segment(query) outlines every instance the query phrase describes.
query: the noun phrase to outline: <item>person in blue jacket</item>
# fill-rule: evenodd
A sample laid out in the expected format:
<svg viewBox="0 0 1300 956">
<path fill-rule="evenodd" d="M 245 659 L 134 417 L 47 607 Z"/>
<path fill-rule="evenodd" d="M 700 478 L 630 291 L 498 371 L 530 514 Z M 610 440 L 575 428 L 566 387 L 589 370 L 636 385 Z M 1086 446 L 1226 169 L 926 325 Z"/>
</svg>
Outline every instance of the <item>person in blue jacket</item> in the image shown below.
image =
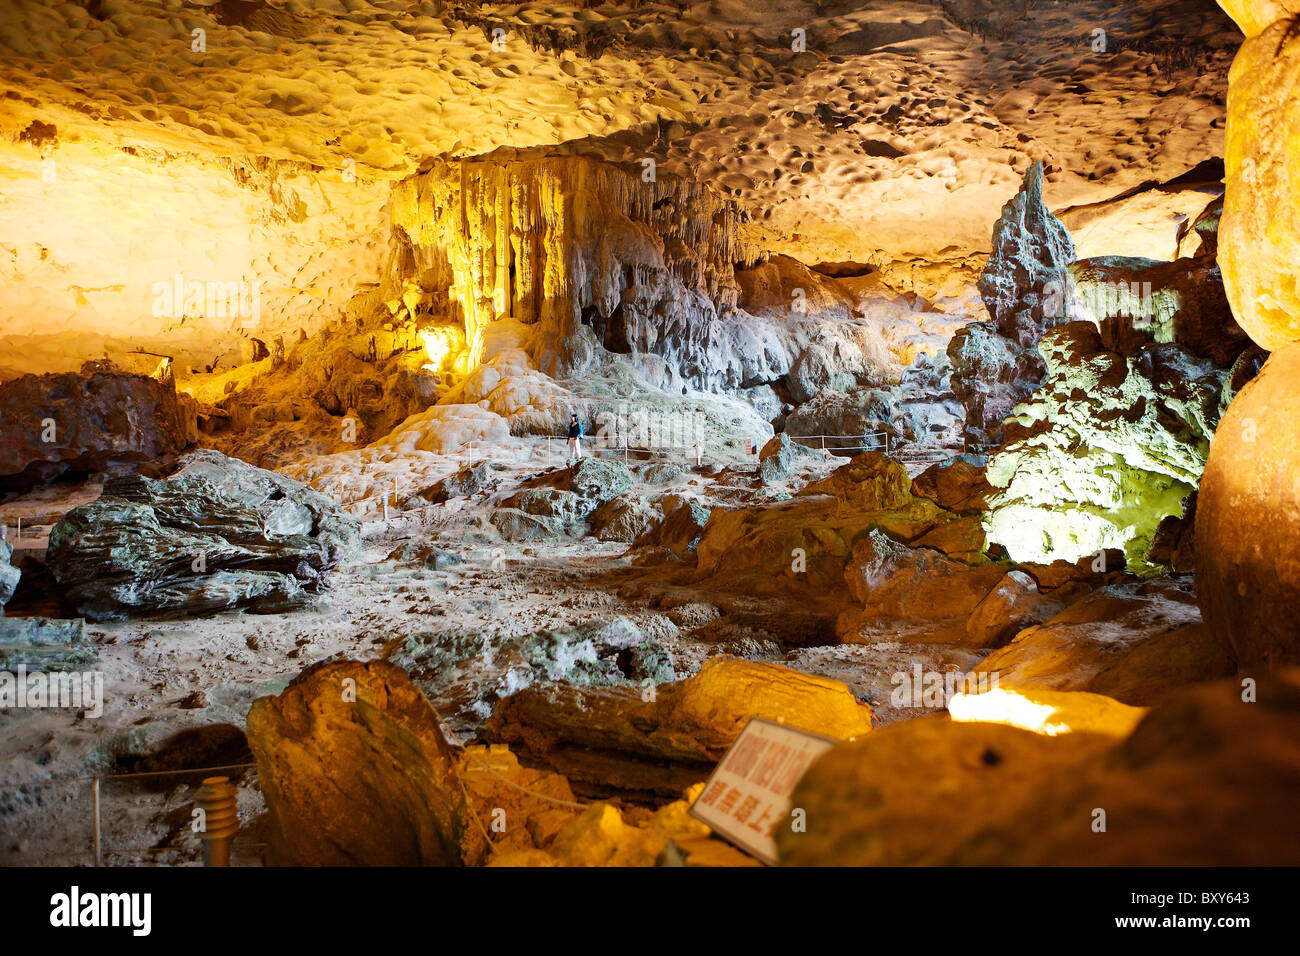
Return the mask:
<svg viewBox="0 0 1300 956">
<path fill-rule="evenodd" d="M 568 450 L 570 460 L 582 459 L 581 443 L 580 441 L 583 434 L 583 430 L 575 413 L 571 413 L 568 432 Z"/>
</svg>

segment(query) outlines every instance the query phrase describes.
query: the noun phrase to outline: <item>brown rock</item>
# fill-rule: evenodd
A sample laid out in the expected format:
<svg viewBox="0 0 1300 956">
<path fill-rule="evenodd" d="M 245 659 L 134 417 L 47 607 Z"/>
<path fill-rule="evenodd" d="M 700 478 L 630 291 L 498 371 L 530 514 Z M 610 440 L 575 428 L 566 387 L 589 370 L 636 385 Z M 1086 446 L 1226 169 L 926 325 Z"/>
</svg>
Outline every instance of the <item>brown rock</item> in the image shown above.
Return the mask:
<svg viewBox="0 0 1300 956">
<path fill-rule="evenodd" d="M 752 716 L 764 717 L 844 740 L 871 730 L 871 710 L 857 701 L 844 683 L 803 674 L 784 667 L 721 656 L 708 659 L 695 677 L 643 691 L 636 688 L 580 688 L 562 684 L 534 685 L 499 702 L 489 723 L 489 733 L 534 760 L 563 773 L 572 780 L 619 790 L 672 795 L 705 778 Z"/>
<path fill-rule="evenodd" d="M 1228 409 L 1215 436 L 1200 487 L 1195 530 L 1197 549 L 1196 591 L 1205 622 L 1213 634 L 1232 644 L 1243 668 L 1272 667 L 1300 663 L 1300 487 L 1300 444 L 1295 441 L 1300 422 L 1296 388 L 1300 380 L 1300 344 L 1291 344 L 1273 353 L 1259 375 L 1238 394 Z"/>
<path fill-rule="evenodd" d="M 912 481 L 912 492 L 933 501 L 943 509 L 959 513 L 981 512 L 987 508 L 986 497 L 995 490 L 986 480 L 984 468 L 958 458 L 951 462 L 933 465 Z"/>
<path fill-rule="evenodd" d="M 897 639 L 942 643 L 965 644 L 972 640 L 965 629 L 968 618 L 1004 575 L 1004 569 L 996 565 L 971 566 L 951 559 L 937 551 L 910 548 L 874 528 L 854 544 L 852 560 L 844 572 L 850 593 L 860 606 L 840 616 L 839 630 L 845 640 L 857 640 L 862 632 L 872 640 Z"/>
<path fill-rule="evenodd" d="M 1229 78 L 1227 135 L 1225 145 L 1226 192 L 1219 231 L 1218 257 L 1227 296 L 1238 322 L 1256 343 L 1272 351 L 1300 338 L 1300 292 L 1295 283 L 1295 263 L 1300 256 L 1300 210 L 1293 184 L 1300 180 L 1300 155 L 1293 146 L 1300 138 L 1300 40 L 1293 17 L 1300 13 L 1293 0 L 1264 3 L 1235 2 L 1228 8 L 1248 35 L 1234 59 Z"/>
<path fill-rule="evenodd" d="M 1181 690 L 1143 718 L 1131 735 L 1119 741 L 1093 734 L 1040 735 L 998 724 L 919 719 L 887 727 L 859 741 L 839 745 L 811 766 L 794 793 L 794 804 L 807 810 L 807 832 L 777 831 L 781 862 L 787 865 L 1295 865 L 1300 859 L 1300 831 L 1293 825 L 1295 801 L 1300 794 L 1300 675 L 1293 671 L 1285 678 L 1260 679 L 1257 702 L 1243 702 L 1241 685 L 1235 679 Z M 1094 830 L 1102 809 L 1106 831 Z"/>
<path fill-rule="evenodd" d="M 432 707 L 404 671 L 386 662 L 325 661 L 302 672 L 279 696 L 258 698 L 248 712 L 247 731 L 272 823 L 272 859 L 282 865 L 453 865 L 459 862 L 460 816 L 463 800 L 454 775 L 454 755 L 443 737 Z"/>
<path fill-rule="evenodd" d="M 145 461 L 178 452 L 197 439 L 197 404 L 186 395 L 178 395 L 172 383 L 114 369 L 100 370 L 88 364 L 86 374 L 70 373 L 27 375 L 0 384 L 0 420 L 4 427 L 4 441 L 0 443 L 0 488 L 20 489 L 43 483 L 67 471 L 102 472 L 117 464 Z"/>
<path fill-rule="evenodd" d="M 1231 649 L 1202 626 L 1190 593 L 1166 582 L 1111 584 L 1077 601 L 1044 623 L 1021 631 L 1008 646 L 988 656 L 975 670 L 998 675 L 999 685 L 1103 693 L 1131 705 L 1151 705 L 1178 687 L 1236 673 Z"/>
</svg>

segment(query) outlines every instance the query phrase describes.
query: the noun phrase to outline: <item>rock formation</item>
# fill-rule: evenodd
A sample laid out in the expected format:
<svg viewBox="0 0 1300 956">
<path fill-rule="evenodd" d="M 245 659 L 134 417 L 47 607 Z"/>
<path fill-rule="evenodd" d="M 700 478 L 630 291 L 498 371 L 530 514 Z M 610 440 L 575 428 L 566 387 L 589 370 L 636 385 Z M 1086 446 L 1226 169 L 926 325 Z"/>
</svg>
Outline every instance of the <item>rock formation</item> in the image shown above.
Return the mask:
<svg viewBox="0 0 1300 956">
<path fill-rule="evenodd" d="M 297 482 L 205 449 L 182 457 L 179 470 L 161 481 L 136 475 L 108 481 L 100 500 L 71 510 L 51 531 L 47 564 L 60 585 L 62 600 L 76 613 L 99 621 L 144 613 L 201 614 L 236 607 L 267 611 L 300 607 L 325 586 L 328 571 L 357 550 L 360 540 L 358 524 L 327 498 Z"/>
<path fill-rule="evenodd" d="M 281 695 L 255 700 L 247 719 L 249 744 L 258 763 L 259 778 L 272 819 L 274 860 L 283 865 L 450 865 L 459 862 L 460 815 L 464 799 L 456 783 L 453 754 L 442 733 L 433 709 L 403 671 L 383 662 L 342 661 L 320 664 L 301 673 Z"/>
<path fill-rule="evenodd" d="M 572 779 L 598 788 L 671 794 L 703 780 L 753 715 L 775 720 L 841 740 L 871 731 L 871 709 L 859 703 L 842 683 L 808 676 L 786 668 L 720 656 L 710 658 L 693 678 L 655 688 L 582 689 L 569 684 L 540 685 L 507 698 L 498 705 L 489 724 L 489 734 Z"/>
<path fill-rule="evenodd" d="M 993 232 L 993 252 L 979 281 L 979 289 L 991 319 L 967 326 L 955 335 L 947 350 L 953 366 L 953 391 L 967 409 L 967 436 L 973 443 L 998 442 L 1002 420 L 1037 386 L 1044 368 L 1034 349 L 1043 332 L 1071 317 L 1066 270 L 1075 257 L 1074 245 L 1064 225 L 1049 212 L 1043 201 L 1043 169 L 1036 163 L 1028 171 L 1018 193 L 1004 207 Z"/>
<path fill-rule="evenodd" d="M 1047 563 L 1057 559 L 1073 560 L 1111 548 L 1123 549 L 1132 570 L 1150 569 L 1152 542 L 1163 519 L 1183 517 L 1200 479 L 1217 421 L 1226 372 L 1175 344 L 1106 347 L 1096 325 L 1077 321 L 1046 334 L 1039 347 L 1047 369 L 1044 383 L 1032 397 L 1017 407 L 1006 425 L 1006 443 L 990 457 L 986 478 L 997 490 L 989 499 L 985 527 L 991 540 L 1005 547 L 1014 560 Z"/>
<path fill-rule="evenodd" d="M 51 480 L 69 471 L 92 474 L 177 453 L 196 440 L 196 406 L 188 396 L 178 395 L 171 381 L 90 366 L 82 374 L 70 373 L 22 376 L 0 384 L 0 418 L 4 429 L 0 452 L 0 489 L 28 487 Z"/>
<path fill-rule="evenodd" d="M 815 763 L 798 786 L 792 802 L 808 811 L 806 832 L 777 832 L 783 865 L 1136 865 L 1285 865 L 1300 853 L 1296 831 L 1286 825 L 1297 767 L 1294 739 L 1300 691 L 1292 680 L 1261 681 L 1259 702 L 1243 703 L 1238 682 L 1222 681 L 1183 690 L 1158 706 L 1123 740 L 1086 732 L 1045 736 L 994 723 L 954 723 L 945 719 L 909 721 L 835 748 Z M 1104 832 L 1097 829 L 1098 807 L 1104 811 Z M 1206 799 L 1186 800 L 1192 791 Z"/>
</svg>

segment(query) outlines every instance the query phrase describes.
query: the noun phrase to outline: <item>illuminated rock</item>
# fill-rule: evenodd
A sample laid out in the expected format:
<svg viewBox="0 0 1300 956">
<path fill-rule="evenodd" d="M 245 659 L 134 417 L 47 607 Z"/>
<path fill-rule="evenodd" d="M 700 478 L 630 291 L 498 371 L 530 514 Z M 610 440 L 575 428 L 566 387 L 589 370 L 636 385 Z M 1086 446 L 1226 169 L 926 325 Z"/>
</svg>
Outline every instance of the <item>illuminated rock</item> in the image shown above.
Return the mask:
<svg viewBox="0 0 1300 956">
<path fill-rule="evenodd" d="M 1289 865 L 1300 857 L 1300 835 L 1290 823 L 1300 758 L 1293 743 L 1300 731 L 1300 688 L 1294 679 L 1260 679 L 1257 702 L 1243 703 L 1241 683 L 1231 680 L 1181 689 L 1152 710 L 1122 740 L 1090 732 L 1048 736 L 994 723 L 959 723 L 943 719 L 910 721 L 886 727 L 858 741 L 837 746 L 812 765 L 795 790 L 793 804 L 807 810 L 807 832 L 778 829 L 777 840 L 783 865 L 1150 865 Z"/>
<path fill-rule="evenodd" d="M 998 491 L 989 498 L 985 526 L 990 540 L 1003 546 L 1014 561 L 1048 563 L 1058 559 L 1073 560 L 1109 548 L 1122 548 L 1132 571 L 1150 569 L 1148 553 L 1160 523 L 1168 516 L 1184 516 L 1186 500 L 1196 491 L 1217 420 L 1225 372 L 1176 344 L 1147 345 L 1128 355 L 1106 349 L 1096 326 L 1079 321 L 1047 333 L 1039 346 L 1048 370 L 1043 384 L 1032 397 L 1017 407 L 1006 428 L 1007 442 L 990 457 L 985 475 Z"/>
<path fill-rule="evenodd" d="M 0 539 L 0 611 L 1 613 L 5 604 L 12 598 L 21 577 L 21 571 L 11 563 L 13 548 L 7 540 Z"/>
<path fill-rule="evenodd" d="M 499 702 L 489 723 L 489 733 L 532 760 L 589 785 L 634 791 L 674 794 L 704 779 L 753 715 L 842 739 L 870 732 L 871 710 L 857 701 L 844 683 L 803 674 L 784 667 L 721 656 L 709 658 L 695 677 L 654 688 L 578 688 L 567 684 L 537 685 Z"/>
<path fill-rule="evenodd" d="M 1068 270 L 1075 317 L 1100 325 L 1107 317 L 1122 316 L 1130 318 L 1136 328 L 1147 333 L 1158 343 L 1176 342 L 1224 367 L 1233 363 L 1250 342 L 1233 317 L 1224 294 L 1219 268 L 1212 258 L 1202 261 L 1182 259 L 1171 262 L 1116 256 L 1110 256 L 1072 262 Z"/>
<path fill-rule="evenodd" d="M 459 862 L 460 818 L 464 799 L 454 776 L 455 755 L 444 738 L 433 708 L 401 669 L 386 663 L 342 660 L 317 664 L 296 677 L 279 696 L 257 698 L 247 716 L 247 738 L 258 765 L 258 777 L 272 823 L 271 856 L 280 865 L 454 865 Z"/>
<path fill-rule="evenodd" d="M 3 437 L 0 441 L 0 488 L 23 488 L 42 483 L 69 471 L 95 473 L 179 452 L 197 439 L 195 402 L 187 396 L 177 394 L 171 382 L 88 365 L 84 374 L 71 373 L 23 376 L 0 384 L 0 419 L 3 423 Z"/>
<path fill-rule="evenodd" d="M 853 545 L 852 558 L 843 574 L 856 607 L 841 615 L 838 627 L 845 640 L 866 641 L 898 639 L 961 644 L 977 642 L 987 636 L 982 628 L 972 635 L 967 632 L 967 620 L 1005 575 L 1004 568 L 989 564 L 971 566 L 932 549 L 908 547 L 873 528 Z"/>
<path fill-rule="evenodd" d="M 986 497 L 994 491 L 986 480 L 984 467 L 964 458 L 956 458 L 949 462 L 933 465 L 911 481 L 911 489 L 914 494 L 928 498 L 946 510 L 965 514 L 985 511 L 987 505 Z"/>
<path fill-rule="evenodd" d="M 1297 420 L 1295 392 L 1300 376 L 1300 346 L 1293 344 L 1272 353 L 1259 376 L 1237 395 L 1219 427 L 1201 483 L 1196 520 L 1198 598 L 1208 628 L 1234 646 L 1243 667 L 1258 668 L 1300 663 L 1300 642 L 1295 619 L 1300 600 L 1300 456 L 1295 439 Z"/>
<path fill-rule="evenodd" d="M 1069 319 L 1066 269 L 1075 256 L 1074 245 L 1064 225 L 1049 212 L 1042 199 L 1043 169 L 1037 162 L 1029 167 L 1019 191 L 1004 207 L 992 235 L 992 254 L 979 281 L 979 289 L 991 319 L 967 326 L 955 335 L 947 350 L 953 367 L 952 389 L 967 408 L 967 432 L 977 441 L 998 437 L 1002 420 L 1037 384 L 1043 373 L 1042 363 L 1034 348 L 1046 329 Z"/>
<path fill-rule="evenodd" d="M 1218 255 L 1227 294 L 1237 320 L 1256 343 L 1271 351 L 1300 338 L 1300 293 L 1295 282 L 1295 262 L 1300 252 L 1300 204 L 1292 183 L 1300 179 L 1300 157 L 1293 146 L 1300 138 L 1300 41 L 1296 37 L 1296 21 L 1300 8 L 1290 1 L 1264 3 L 1233 2 L 1223 4 L 1248 34 L 1233 62 L 1229 78 L 1227 135 L 1225 147 L 1226 191 L 1219 231 Z"/>
<path fill-rule="evenodd" d="M 1229 644 L 1214 637 L 1202 623 L 1189 588 L 1154 581 L 1146 584 L 1113 583 L 1090 593 L 1084 585 L 1068 585 L 1046 593 L 1047 608 L 1065 609 L 1026 625 L 1007 646 L 984 658 L 975 671 L 998 675 L 999 686 L 1094 692 L 1134 705 L 1151 705 L 1181 686 L 1232 675 L 1237 668 Z"/>
</svg>

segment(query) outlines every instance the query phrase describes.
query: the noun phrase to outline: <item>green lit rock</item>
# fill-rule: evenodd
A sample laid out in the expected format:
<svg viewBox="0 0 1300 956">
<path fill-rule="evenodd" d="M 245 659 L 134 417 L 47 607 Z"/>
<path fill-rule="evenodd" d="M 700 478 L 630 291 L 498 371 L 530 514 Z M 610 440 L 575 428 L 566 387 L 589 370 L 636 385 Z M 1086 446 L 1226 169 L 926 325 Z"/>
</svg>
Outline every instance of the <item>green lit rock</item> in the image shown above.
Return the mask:
<svg viewBox="0 0 1300 956">
<path fill-rule="evenodd" d="M 1144 344 L 1128 355 L 1106 348 L 1096 325 L 1077 321 L 1048 332 L 1039 346 L 1048 370 L 1039 391 L 1015 409 L 1006 426 L 1006 442 L 989 460 L 986 475 L 994 489 L 984 523 L 990 541 L 1003 545 L 1015 561 L 1047 563 L 1060 559 L 1072 561 L 1105 548 L 1123 549 L 1130 569 L 1140 573 L 1157 570 L 1148 555 L 1158 526 L 1167 516 L 1182 517 L 1205 466 L 1226 374 L 1209 359 L 1198 358 L 1180 344 Z"/>
</svg>

